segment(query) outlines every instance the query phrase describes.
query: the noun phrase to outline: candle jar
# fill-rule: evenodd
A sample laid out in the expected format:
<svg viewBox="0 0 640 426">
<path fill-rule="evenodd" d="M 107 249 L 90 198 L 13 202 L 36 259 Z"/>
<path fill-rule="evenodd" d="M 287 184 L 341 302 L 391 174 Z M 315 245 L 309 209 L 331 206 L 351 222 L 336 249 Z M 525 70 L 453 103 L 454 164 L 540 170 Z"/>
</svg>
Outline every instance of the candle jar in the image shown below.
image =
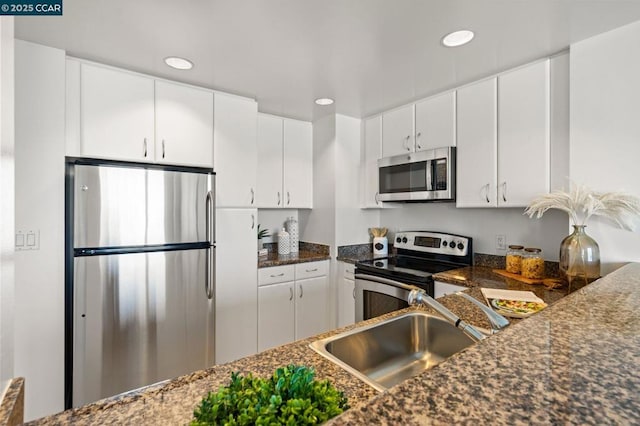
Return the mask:
<svg viewBox="0 0 640 426">
<path fill-rule="evenodd" d="M 521 269 L 521 273 L 524 278 L 533 279 L 543 279 L 544 275 L 544 260 L 542 256 L 542 250 L 538 248 L 525 248 L 524 253 L 522 259 Z"/>
<path fill-rule="evenodd" d="M 509 245 L 508 249 L 506 256 L 506 271 L 510 273 L 519 274 L 521 273 L 521 268 L 523 252 L 523 246 L 519 245 Z"/>
</svg>

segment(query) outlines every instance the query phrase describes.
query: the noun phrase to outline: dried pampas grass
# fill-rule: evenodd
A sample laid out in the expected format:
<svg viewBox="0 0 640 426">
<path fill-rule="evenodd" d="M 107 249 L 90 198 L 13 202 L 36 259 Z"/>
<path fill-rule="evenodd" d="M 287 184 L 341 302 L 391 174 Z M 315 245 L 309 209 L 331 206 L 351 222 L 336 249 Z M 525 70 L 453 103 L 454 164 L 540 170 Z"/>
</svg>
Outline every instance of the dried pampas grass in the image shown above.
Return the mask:
<svg viewBox="0 0 640 426">
<path fill-rule="evenodd" d="M 634 230 L 634 223 L 636 218 L 640 217 L 640 198 L 622 191 L 602 192 L 596 192 L 583 185 L 579 185 L 571 182 L 569 192 L 557 190 L 534 199 L 526 209 L 524 213 L 531 218 L 535 216 L 539 219 L 548 209 L 557 209 L 567 212 L 575 225 L 585 225 L 589 218 L 594 215 L 610 219 L 620 227 L 629 230 Z"/>
</svg>

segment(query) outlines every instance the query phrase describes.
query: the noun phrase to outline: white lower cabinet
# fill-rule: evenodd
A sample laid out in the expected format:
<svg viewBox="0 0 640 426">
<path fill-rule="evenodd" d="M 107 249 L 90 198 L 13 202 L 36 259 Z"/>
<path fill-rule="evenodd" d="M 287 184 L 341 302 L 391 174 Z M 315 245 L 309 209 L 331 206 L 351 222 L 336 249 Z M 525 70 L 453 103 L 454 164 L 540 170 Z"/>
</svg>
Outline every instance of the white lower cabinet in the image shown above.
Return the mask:
<svg viewBox="0 0 640 426">
<path fill-rule="evenodd" d="M 343 327 L 355 323 L 355 283 L 354 274 L 355 266 L 351 264 L 343 262 L 339 262 L 341 274 L 338 283 L 338 327 Z"/>
<path fill-rule="evenodd" d="M 455 285 L 437 281 L 434 281 L 434 299 L 437 299 L 446 295 L 469 289 L 468 287 Z"/>
<path fill-rule="evenodd" d="M 258 351 L 260 351 L 314 335 L 328 330 L 329 324 L 327 315 L 329 286 L 328 277 L 329 261 L 321 261 L 259 269 L 258 277 Z"/>
<path fill-rule="evenodd" d="M 215 322 L 215 362 L 219 364 L 232 361 L 256 353 L 257 347 L 257 268 L 256 254 L 257 250 L 256 228 L 257 224 L 257 209 L 216 209 L 216 264 L 215 305 L 216 309 Z"/>
</svg>

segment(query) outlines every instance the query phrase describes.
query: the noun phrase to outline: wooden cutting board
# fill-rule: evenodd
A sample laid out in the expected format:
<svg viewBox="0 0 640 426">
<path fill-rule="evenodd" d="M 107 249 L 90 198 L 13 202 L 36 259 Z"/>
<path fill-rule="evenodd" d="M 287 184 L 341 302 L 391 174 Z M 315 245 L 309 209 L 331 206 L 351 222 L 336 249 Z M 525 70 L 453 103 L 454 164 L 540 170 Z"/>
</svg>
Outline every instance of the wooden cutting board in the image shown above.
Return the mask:
<svg viewBox="0 0 640 426">
<path fill-rule="evenodd" d="M 498 269 L 494 269 L 493 272 L 506 277 L 514 279 L 527 284 L 534 285 L 538 285 L 542 284 L 548 287 L 552 287 L 557 286 L 560 282 L 560 280 L 556 278 L 532 279 L 526 278 L 519 274 L 510 273 L 505 270 Z"/>
</svg>

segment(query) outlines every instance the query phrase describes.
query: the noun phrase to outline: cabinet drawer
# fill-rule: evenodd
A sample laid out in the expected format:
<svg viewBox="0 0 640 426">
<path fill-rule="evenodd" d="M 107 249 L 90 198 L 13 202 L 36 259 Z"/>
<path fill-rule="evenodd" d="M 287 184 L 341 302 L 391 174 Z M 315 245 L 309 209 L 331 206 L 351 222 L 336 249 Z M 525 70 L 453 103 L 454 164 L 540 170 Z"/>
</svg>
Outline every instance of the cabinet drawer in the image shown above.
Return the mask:
<svg viewBox="0 0 640 426">
<path fill-rule="evenodd" d="M 323 261 L 319 262 L 313 262 L 297 264 L 295 266 L 295 276 L 296 280 L 323 276 L 327 275 L 328 271 L 328 261 Z"/>
<path fill-rule="evenodd" d="M 258 285 L 261 286 L 277 283 L 293 281 L 295 276 L 294 273 L 295 270 L 294 265 L 285 265 L 283 266 L 279 266 L 264 268 L 260 268 L 258 271 Z"/>
<path fill-rule="evenodd" d="M 343 277 L 347 279 L 354 280 L 355 264 L 345 263 L 343 265 Z"/>
</svg>

